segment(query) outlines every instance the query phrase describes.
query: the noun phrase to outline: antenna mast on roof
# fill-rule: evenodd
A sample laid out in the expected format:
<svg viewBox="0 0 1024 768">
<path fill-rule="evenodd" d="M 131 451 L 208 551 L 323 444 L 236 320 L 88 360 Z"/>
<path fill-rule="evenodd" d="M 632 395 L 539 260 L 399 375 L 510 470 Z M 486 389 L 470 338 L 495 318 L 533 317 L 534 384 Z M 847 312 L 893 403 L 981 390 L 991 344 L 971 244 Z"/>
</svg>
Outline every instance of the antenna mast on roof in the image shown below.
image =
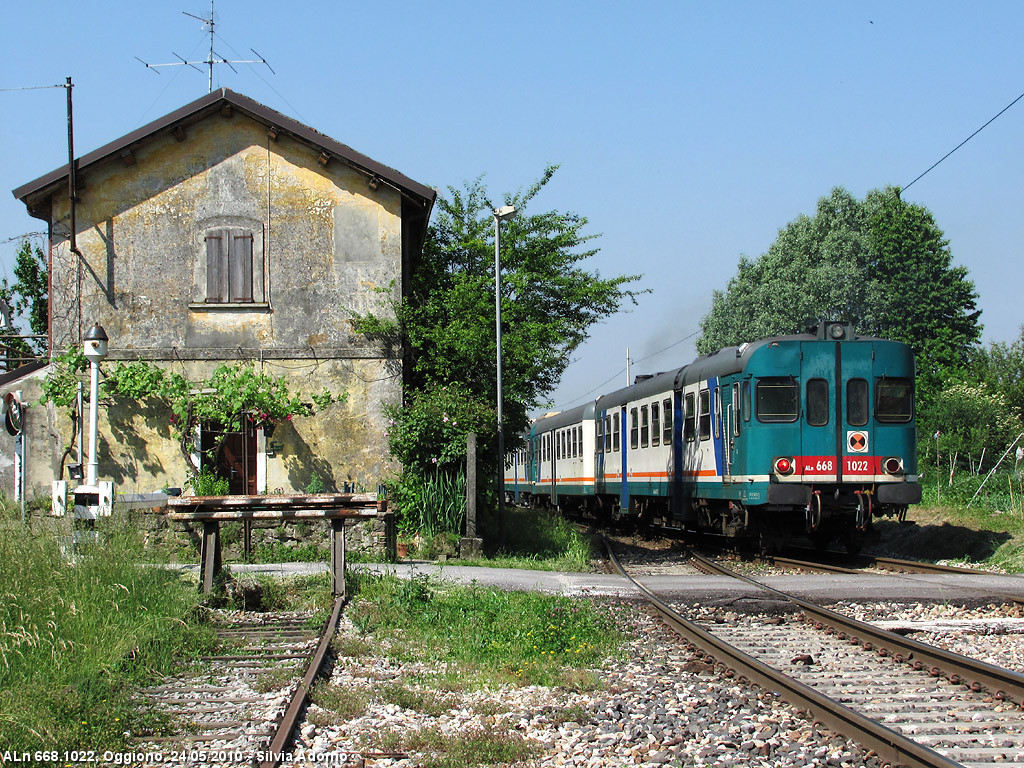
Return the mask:
<svg viewBox="0 0 1024 768">
<path fill-rule="evenodd" d="M 209 54 L 207 59 L 203 61 L 189 61 L 179 55 L 174 53 L 180 61 L 176 62 L 157 64 L 150 64 L 136 57 L 145 66 L 159 73 L 160 67 L 189 66 L 201 72 L 198 65 L 203 64 L 208 66 L 209 92 L 213 91 L 213 70 L 215 64 L 226 64 L 237 73 L 234 64 L 265 64 L 271 72 L 276 74 L 265 58 L 253 49 L 249 48 L 258 59 L 252 60 L 228 60 L 216 53 L 214 48 L 215 32 L 214 0 L 211 0 L 211 8 L 208 19 L 183 11 L 184 15 L 201 21 L 209 27 L 210 43 Z"/>
</svg>

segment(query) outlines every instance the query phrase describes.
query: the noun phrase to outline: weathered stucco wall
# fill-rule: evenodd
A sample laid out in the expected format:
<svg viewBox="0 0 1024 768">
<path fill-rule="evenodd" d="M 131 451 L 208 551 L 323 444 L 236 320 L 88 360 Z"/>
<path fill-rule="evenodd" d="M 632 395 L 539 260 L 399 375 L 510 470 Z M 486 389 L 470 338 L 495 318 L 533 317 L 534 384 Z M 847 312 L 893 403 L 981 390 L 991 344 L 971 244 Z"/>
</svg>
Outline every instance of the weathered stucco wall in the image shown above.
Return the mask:
<svg viewBox="0 0 1024 768">
<path fill-rule="evenodd" d="M 282 449 L 265 458 L 265 488 L 301 491 L 315 472 L 329 489 L 351 482 L 373 491 L 388 466 L 382 403 L 401 400 L 401 350 L 388 349 L 352 331 L 351 311 L 387 310 L 381 288 L 398 291 L 401 284 L 402 226 L 400 193 L 385 184 L 372 191 L 364 175 L 333 159 L 322 165 L 318 151 L 283 135 L 271 141 L 264 125 L 237 112 L 230 118 L 217 113 L 188 128 L 182 141 L 166 133 L 132 149 L 132 166 L 112 161 L 85 174 L 77 208 L 77 245 L 84 258 L 81 262 L 69 249 L 67 200 L 54 197 L 52 249 L 52 327 L 54 351 L 77 345 L 92 322 L 103 325 L 110 339 L 110 360 L 143 358 L 182 370 L 198 379 L 222 360 L 248 360 L 269 373 L 286 376 L 292 387 L 308 395 L 323 389 L 348 392 L 347 402 L 331 406 L 321 415 L 281 425 L 272 438 Z M 100 477 L 115 480 L 118 492 L 145 492 L 185 482 L 185 463 L 168 427 L 167 413 L 149 403 L 118 407 L 100 418 Z M 253 232 L 253 302 L 246 304 L 206 303 L 206 233 L 228 226 Z M 45 464 L 51 473 L 70 434 L 67 418 L 51 412 Z M 50 475 L 40 488 L 48 496 Z"/>
</svg>

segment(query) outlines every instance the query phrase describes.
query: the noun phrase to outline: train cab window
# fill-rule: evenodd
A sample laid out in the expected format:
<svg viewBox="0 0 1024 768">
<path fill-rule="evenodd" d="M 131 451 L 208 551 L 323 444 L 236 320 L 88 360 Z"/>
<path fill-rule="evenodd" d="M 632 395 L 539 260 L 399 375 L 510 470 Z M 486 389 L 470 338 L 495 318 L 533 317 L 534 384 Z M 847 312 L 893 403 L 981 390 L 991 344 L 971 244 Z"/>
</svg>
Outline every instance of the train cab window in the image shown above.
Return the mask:
<svg viewBox="0 0 1024 768">
<path fill-rule="evenodd" d="M 654 446 L 659 446 L 661 441 L 660 404 L 657 402 L 651 404 L 651 444 Z"/>
<path fill-rule="evenodd" d="M 914 385 L 912 379 L 902 378 L 883 378 L 876 380 L 875 389 L 875 416 L 878 421 L 886 423 L 908 423 L 913 417 L 913 397 Z"/>
<path fill-rule="evenodd" d="M 855 378 L 847 381 L 847 401 L 846 405 L 847 421 L 851 426 L 863 426 L 868 423 L 869 413 L 869 385 L 865 379 Z"/>
<path fill-rule="evenodd" d="M 630 449 L 637 449 L 639 444 L 639 428 L 638 409 L 634 408 L 630 410 Z"/>
<path fill-rule="evenodd" d="M 823 426 L 828 424 L 830 418 L 829 397 L 829 386 L 827 380 L 819 378 L 809 379 L 806 386 L 806 413 L 807 423 L 811 426 Z"/>
<path fill-rule="evenodd" d="M 607 415 L 604 417 L 605 449 L 606 453 L 612 451 L 612 436 L 611 415 Z"/>
<path fill-rule="evenodd" d="M 620 416 L 618 412 L 613 415 L 613 451 L 617 453 L 620 449 Z"/>
<path fill-rule="evenodd" d="M 693 442 L 696 438 L 696 426 L 695 401 L 693 393 L 687 393 L 684 402 L 684 439 L 688 442 Z"/>
<path fill-rule="evenodd" d="M 669 399 L 665 399 L 662 404 L 662 408 L 664 416 L 663 423 L 663 444 L 670 445 L 672 441 L 672 424 L 673 416 L 672 401 Z"/>
<path fill-rule="evenodd" d="M 711 419 L 710 390 L 699 390 L 698 399 L 698 431 L 700 440 L 703 441 L 709 439 L 711 435 Z"/>
<path fill-rule="evenodd" d="M 741 411 L 740 386 L 738 382 L 732 384 L 732 406 L 733 410 L 732 423 L 732 433 L 734 437 L 739 436 L 740 432 Z"/>
<path fill-rule="evenodd" d="M 741 408 L 743 415 L 743 420 L 749 423 L 752 410 L 751 405 L 751 384 L 749 379 L 743 381 L 741 384 Z"/>
<path fill-rule="evenodd" d="M 799 416 L 799 390 L 797 382 L 793 378 L 773 377 L 766 377 L 758 380 L 755 388 L 756 408 L 756 414 L 759 421 L 767 423 L 774 423 L 795 422 Z"/>
<path fill-rule="evenodd" d="M 646 448 L 650 445 L 650 434 L 649 409 L 647 405 L 643 405 L 640 410 L 641 416 L 641 428 L 640 433 L 641 447 Z"/>
</svg>

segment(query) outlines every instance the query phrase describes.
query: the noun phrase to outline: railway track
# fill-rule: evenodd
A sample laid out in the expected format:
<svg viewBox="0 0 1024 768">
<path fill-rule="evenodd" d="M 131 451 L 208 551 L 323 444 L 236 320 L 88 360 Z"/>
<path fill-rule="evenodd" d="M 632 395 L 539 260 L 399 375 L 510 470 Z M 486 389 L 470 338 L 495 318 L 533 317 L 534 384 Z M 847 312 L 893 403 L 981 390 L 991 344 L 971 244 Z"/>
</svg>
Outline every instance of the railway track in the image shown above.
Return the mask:
<svg viewBox="0 0 1024 768">
<path fill-rule="evenodd" d="M 184 732 L 171 736 L 138 736 L 136 749 L 148 755 L 161 754 L 167 762 L 183 766 L 225 766 L 254 765 L 263 768 L 277 768 L 286 754 L 306 703 L 307 693 L 324 665 L 345 600 L 336 599 L 330 619 L 320 631 L 309 627 L 309 614 L 285 613 L 250 614 L 221 620 L 214 626 L 220 643 L 217 653 L 204 657 L 201 671 L 176 677 L 139 692 L 144 704 L 167 715 Z"/>
<path fill-rule="evenodd" d="M 609 546 L 613 565 L 643 591 L 663 620 L 686 640 L 692 651 L 730 677 L 740 677 L 780 693 L 789 702 L 808 711 L 813 719 L 869 748 L 894 765 L 948 767 L 953 766 L 1024 765 L 1024 675 L 954 654 L 871 626 L 771 588 L 700 557 L 690 558 L 699 568 L 735 577 L 790 603 L 799 611 L 800 621 L 781 617 L 733 617 L 728 620 L 684 616 L 622 570 Z"/>
</svg>

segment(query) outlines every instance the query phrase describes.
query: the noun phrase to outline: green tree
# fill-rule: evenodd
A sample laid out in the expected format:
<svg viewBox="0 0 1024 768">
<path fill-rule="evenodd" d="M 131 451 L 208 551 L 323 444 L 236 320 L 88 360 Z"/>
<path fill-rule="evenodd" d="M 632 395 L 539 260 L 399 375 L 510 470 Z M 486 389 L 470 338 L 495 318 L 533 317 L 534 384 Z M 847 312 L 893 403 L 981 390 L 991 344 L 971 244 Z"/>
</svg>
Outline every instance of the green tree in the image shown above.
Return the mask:
<svg viewBox="0 0 1024 768">
<path fill-rule="evenodd" d="M 756 260 L 741 258 L 736 276 L 729 281 L 726 291 L 714 291 L 711 311 L 701 320 L 702 335 L 696 347 L 703 353 L 765 336 L 797 332 L 813 319 L 846 319 L 854 322 L 859 332 L 902 341 L 914 347 L 919 369 L 919 381 L 928 392 L 937 390 L 945 370 L 963 366 L 981 335 L 976 293 L 965 268 L 953 266 L 949 245 L 927 208 L 903 201 L 895 188 L 871 191 L 862 202 L 840 187 L 819 201 L 814 216 L 802 215 L 782 229 L 768 251 Z"/>
<path fill-rule="evenodd" d="M 1011 343 L 999 342 L 992 342 L 987 349 L 980 347 L 976 352 L 975 364 L 973 368 L 978 378 L 987 384 L 991 390 L 1000 394 L 1010 410 L 1018 415 L 1024 414 L 1024 326 L 1021 326 L 1019 338 Z"/>
<path fill-rule="evenodd" d="M 494 204 L 480 178 L 460 188 L 449 188 L 447 196 L 439 198 L 420 261 L 413 266 L 407 300 L 392 305 L 393 322 L 385 312 L 355 316 L 354 325 L 359 332 L 402 341 L 407 353 L 406 406 L 393 411 L 392 454 L 404 462 L 414 459 L 408 470 L 422 472 L 420 455 L 433 451 L 434 427 L 425 416 L 437 409 L 473 413 L 483 428 L 485 410 L 493 413 L 496 401 L 495 380 L 496 355 L 494 289 Z M 576 213 L 555 211 L 531 212 L 537 196 L 557 171 L 553 165 L 525 191 L 504 198 L 504 203 L 516 206 L 516 216 L 501 223 L 503 394 L 503 427 L 508 436 L 526 429 L 530 410 L 547 402 L 570 361 L 572 352 L 586 339 L 593 324 L 618 311 L 627 300 L 635 303 L 638 292 L 629 288 L 640 276 L 628 275 L 605 278 L 582 264 L 598 250 L 590 246 L 595 236 L 584 231 L 588 220 Z M 481 443 L 482 465 L 496 467 L 485 438 Z M 428 400 L 416 395 L 444 387 L 449 389 Z"/>
<path fill-rule="evenodd" d="M 546 402 L 569 364 L 572 352 L 586 339 L 593 324 L 619 310 L 624 301 L 635 301 L 638 293 L 627 286 L 640 278 L 635 275 L 604 278 L 581 265 L 598 250 L 588 246 L 595 236 L 583 232 L 588 220 L 576 213 L 553 211 L 530 213 L 531 204 L 557 169 L 549 166 L 539 180 L 519 195 L 507 196 L 504 202 L 516 206 L 517 215 L 501 224 L 503 386 L 506 429 L 509 433 L 526 428 L 528 411 Z M 479 178 L 439 199 L 420 262 L 414 266 L 408 299 L 393 307 L 396 323 L 373 314 L 355 317 L 356 330 L 384 335 L 391 333 L 401 337 L 408 351 L 410 393 L 457 383 L 478 402 L 495 405 L 496 346 L 494 320 L 494 205 Z"/>
<path fill-rule="evenodd" d="M 943 456 L 957 457 L 960 465 L 971 468 L 987 454 L 990 466 L 999 457 L 1022 430 L 1020 413 L 1007 405 L 1001 393 L 992 391 L 984 382 L 948 383 L 941 391 L 937 392 L 920 419 L 920 458 L 929 467 L 934 461 L 936 447 Z"/>
<path fill-rule="evenodd" d="M 9 306 L 13 320 L 26 320 L 31 335 L 45 335 L 48 330 L 48 274 L 46 258 L 40 247 L 33 247 L 28 240 L 23 240 L 18 250 L 14 268 L 15 281 L 10 284 L 6 278 L 0 279 L 0 296 Z M 10 331 L 0 331 L 0 343 L 7 347 L 7 358 L 25 358 L 39 355 L 47 351 L 46 339 L 20 339 L 23 331 Z M 9 368 L 17 367 L 21 363 L 11 359 Z"/>
</svg>

